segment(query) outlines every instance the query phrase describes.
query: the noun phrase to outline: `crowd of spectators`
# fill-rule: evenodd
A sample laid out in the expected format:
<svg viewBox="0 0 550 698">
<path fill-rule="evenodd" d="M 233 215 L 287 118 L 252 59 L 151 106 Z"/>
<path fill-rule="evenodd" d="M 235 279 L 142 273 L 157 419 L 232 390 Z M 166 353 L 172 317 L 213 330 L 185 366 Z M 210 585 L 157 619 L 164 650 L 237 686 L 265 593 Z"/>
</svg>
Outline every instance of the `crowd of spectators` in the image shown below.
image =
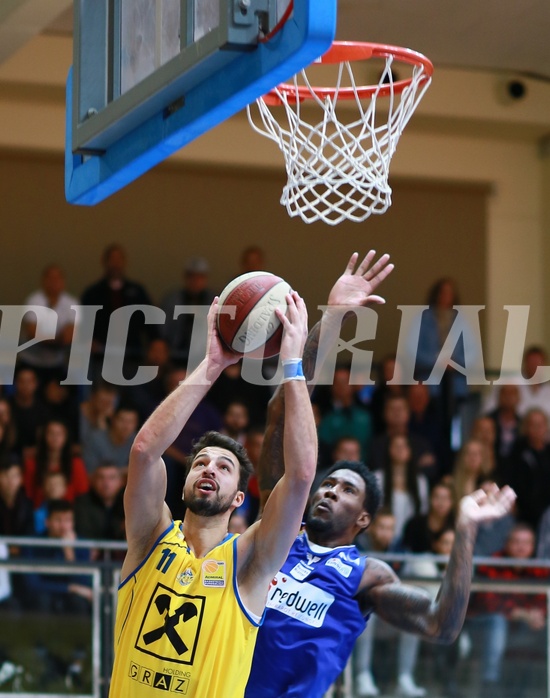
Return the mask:
<svg viewBox="0 0 550 698">
<path fill-rule="evenodd" d="M 13 386 L 4 385 L 0 393 L 0 536 L 64 536 L 64 527 L 55 522 L 70 519 L 70 536 L 95 540 L 124 540 L 122 497 L 130 448 L 137 430 L 159 402 L 185 377 L 191 349 L 191 335 L 205 319 L 204 314 L 174 316 L 175 305 L 208 306 L 214 294 L 209 285 L 208 260 L 193 257 L 184 264 L 181 288 L 168 292 L 160 304 L 169 320 L 162 328 L 145 322 L 138 314 L 133 315 L 124 342 L 123 373 L 131 377 L 139 365 L 158 366 L 156 378 L 140 386 L 118 386 L 107 381 L 102 373 L 112 314 L 126 306 L 153 303 L 144 285 L 128 278 L 126 251 L 113 243 L 102 254 L 103 276 L 76 300 L 66 292 L 63 269 L 52 263 L 43 271 L 41 288 L 29 295 L 26 305 L 44 304 L 60 314 L 56 338 L 43 341 L 20 353 Z M 550 556 L 550 384 L 502 385 L 489 392 L 458 449 L 451 435 L 453 419 L 468 396 L 466 383 L 456 371 L 448 370 L 440 386 L 415 385 L 401 386 L 390 380 L 400 372 L 395 357 L 387 356 L 380 364 L 380 377 L 373 389 L 351 383 L 349 366 L 338 365 L 332 386 L 315 389 L 312 397 L 318 418 L 319 450 L 319 475 L 337 459 L 364 460 L 378 476 L 384 495 L 384 509 L 360 544 L 365 551 L 394 550 L 422 553 L 445 549 L 447 532 L 452 531 L 460 499 L 480 487 L 510 484 L 518 494 L 515 516 L 481 528 L 475 554 L 485 556 L 510 554 L 510 538 L 517 530 L 530 532 L 533 547 L 528 556 Z M 258 460 L 271 388 L 245 382 L 237 365 L 226 369 L 165 455 L 168 479 L 167 501 L 176 519 L 184 515 L 181 497 L 186 459 L 193 441 L 208 429 L 220 430 L 245 444 L 254 463 Z M 418 368 L 424 376 L 433 363 L 452 322 L 457 292 L 451 280 L 443 279 L 430 291 L 430 311 L 423 320 L 426 337 Z M 71 341 L 80 316 L 69 311 L 71 304 L 97 305 L 88 387 L 64 385 Z M 232 516 L 233 531 L 242 531 L 258 516 L 258 482 L 253 478 L 244 505 Z M 407 638 L 401 639 L 405 695 L 425 695 L 409 678 L 418 647 Z M 524 377 L 529 378 L 548 361 L 544 348 L 532 347 L 525 352 Z M 369 664 L 374 624 L 362 644 L 369 648 L 362 661 L 365 695 L 378 695 Z M 65 590 L 69 607 L 81 606 L 90 593 L 79 581 L 68 581 Z M 243 251 L 240 272 L 265 268 L 262 250 L 255 247 Z M 37 330 L 31 312 L 22 330 L 25 338 L 32 337 Z M 506 607 L 505 618 L 529 624 L 529 618 L 519 618 Z M 465 350 L 460 342 L 452 359 L 460 364 Z M 479 596 L 472 618 L 484 601 Z M 434 568 L 432 576 L 442 576 L 443 570 Z M 375 534 L 390 519 L 378 540 Z M 12 546 L 10 556 L 22 554 Z M 4 593 L 0 606 L 10 601 Z"/>
</svg>

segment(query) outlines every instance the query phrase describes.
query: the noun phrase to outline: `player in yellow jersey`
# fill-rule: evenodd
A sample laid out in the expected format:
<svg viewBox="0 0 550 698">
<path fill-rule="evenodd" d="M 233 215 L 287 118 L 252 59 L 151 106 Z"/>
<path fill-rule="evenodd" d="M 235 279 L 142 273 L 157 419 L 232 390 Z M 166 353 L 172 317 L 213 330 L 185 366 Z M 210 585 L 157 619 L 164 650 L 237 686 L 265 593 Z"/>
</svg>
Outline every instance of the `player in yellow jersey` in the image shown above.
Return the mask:
<svg viewBox="0 0 550 698">
<path fill-rule="evenodd" d="M 122 569 L 115 633 L 115 660 L 110 690 L 110 698 L 161 698 L 168 695 L 181 695 L 190 698 L 239 698 L 244 694 L 258 627 L 262 618 L 270 582 L 281 567 L 298 532 L 317 463 L 316 431 L 308 392 L 300 366 L 307 330 L 307 313 L 304 302 L 295 292 L 287 297 L 287 316 L 278 313 L 284 329 L 280 355 L 285 371 L 285 408 L 286 425 L 283 447 L 287 470 L 270 497 L 261 519 L 240 536 L 228 535 L 228 522 L 232 511 L 242 503 L 251 465 L 242 446 L 227 437 L 209 431 L 194 449 L 183 491 L 187 509 L 183 522 L 174 522 L 165 501 L 166 474 L 162 456 L 224 368 L 239 359 L 225 349 L 216 331 L 217 298 L 209 311 L 209 332 L 206 356 L 196 370 L 156 409 L 137 434 L 130 456 L 125 502 L 128 551 Z"/>
</svg>

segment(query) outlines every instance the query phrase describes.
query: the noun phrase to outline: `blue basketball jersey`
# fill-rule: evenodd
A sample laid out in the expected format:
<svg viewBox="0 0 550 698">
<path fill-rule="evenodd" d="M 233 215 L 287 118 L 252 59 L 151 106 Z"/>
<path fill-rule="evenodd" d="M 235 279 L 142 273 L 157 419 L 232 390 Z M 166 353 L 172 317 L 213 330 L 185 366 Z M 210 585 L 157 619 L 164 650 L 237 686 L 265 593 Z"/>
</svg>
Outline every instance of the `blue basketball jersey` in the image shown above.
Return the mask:
<svg viewBox="0 0 550 698">
<path fill-rule="evenodd" d="M 329 548 L 318 546 L 309 541 L 306 534 L 302 531 L 295 541 L 285 563 L 270 585 L 263 626 L 259 630 L 250 676 L 244 698 L 320 698 L 344 669 L 355 642 L 367 624 L 355 599 L 365 566 L 365 560 L 354 545 Z"/>
</svg>

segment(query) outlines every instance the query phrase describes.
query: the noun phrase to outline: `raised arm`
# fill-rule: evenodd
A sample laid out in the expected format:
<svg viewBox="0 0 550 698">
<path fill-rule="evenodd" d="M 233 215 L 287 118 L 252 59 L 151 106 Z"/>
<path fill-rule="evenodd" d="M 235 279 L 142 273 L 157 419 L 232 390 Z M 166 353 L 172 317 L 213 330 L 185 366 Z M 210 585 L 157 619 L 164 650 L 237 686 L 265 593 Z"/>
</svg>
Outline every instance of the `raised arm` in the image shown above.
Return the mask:
<svg viewBox="0 0 550 698">
<path fill-rule="evenodd" d="M 307 338 L 303 358 L 303 367 L 310 395 L 314 388 L 313 377 L 325 361 L 330 350 L 339 338 L 342 321 L 342 308 L 351 308 L 373 304 L 384 304 L 384 298 L 373 294 L 382 281 L 392 272 L 394 265 L 389 263 L 389 255 L 384 254 L 372 265 L 376 252 L 371 250 L 358 266 L 358 254 L 354 253 L 349 260 L 343 273 L 336 281 L 329 294 L 326 310 L 321 321 L 314 326 Z M 274 394 L 268 407 L 267 425 L 261 454 L 258 466 L 258 475 L 261 497 L 262 508 L 273 488 L 284 472 L 283 449 L 284 413 L 284 402 L 283 391 L 280 386 Z"/>
<path fill-rule="evenodd" d="M 291 377 L 284 381 L 285 402 L 284 406 L 286 425 L 283 443 L 285 471 L 264 510 L 262 519 L 247 530 L 238 540 L 238 575 L 239 587 L 248 607 L 259 612 L 264 608 L 266 587 L 284 562 L 295 538 L 299 531 L 309 492 L 315 474 L 317 459 L 317 437 L 313 413 L 305 380 Z M 292 360 L 301 359 L 307 334 L 307 312 L 304 302 L 295 292 L 287 297 L 288 317 L 278 313 L 284 327 L 284 332 L 280 355 L 283 366 Z M 285 374 L 293 372 L 289 369 L 285 369 Z"/>
<path fill-rule="evenodd" d="M 363 577 L 361 588 L 357 597 L 364 613 L 372 611 L 399 629 L 421 635 L 424 639 L 448 643 L 454 641 L 461 630 L 468 604 L 471 584 L 473 550 L 479 522 L 500 518 L 510 512 L 515 500 L 515 493 L 508 487 L 499 490 L 496 486 L 487 493 L 481 489 L 462 499 L 456 529 L 455 541 L 441 587 L 435 600 L 422 589 L 400 582 L 396 575 L 383 563 L 369 558 Z"/>
<path fill-rule="evenodd" d="M 219 376 L 225 367 L 239 360 L 239 356 L 225 349 L 217 333 L 216 320 L 218 302 L 217 297 L 212 304 L 208 316 L 209 330 L 206 356 L 194 372 L 187 377 L 154 411 L 137 434 L 130 454 L 127 485 L 124 497 L 126 528 L 131 563 L 138 561 L 147 551 L 150 545 L 171 522 L 171 514 L 164 501 L 166 490 L 166 468 L 161 456 L 178 436 L 189 418 L 206 394 L 210 386 Z"/>
</svg>

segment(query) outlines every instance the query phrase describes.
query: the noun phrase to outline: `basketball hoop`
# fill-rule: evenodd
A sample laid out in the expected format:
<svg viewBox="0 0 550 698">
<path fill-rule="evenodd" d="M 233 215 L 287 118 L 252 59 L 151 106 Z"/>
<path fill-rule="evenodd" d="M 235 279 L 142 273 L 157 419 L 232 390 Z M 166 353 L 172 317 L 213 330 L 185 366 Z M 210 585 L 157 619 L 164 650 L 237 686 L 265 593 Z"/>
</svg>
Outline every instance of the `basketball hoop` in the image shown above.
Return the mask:
<svg viewBox="0 0 550 698">
<path fill-rule="evenodd" d="M 357 42 L 335 42 L 330 50 L 317 61 L 294 77 L 292 82 L 282 84 L 256 101 L 261 123 L 252 114 L 253 104 L 247 107 L 249 122 L 254 130 L 278 143 L 284 155 L 288 180 L 280 200 L 291 217 L 300 216 L 307 224 L 320 220 L 333 226 L 345 220 L 361 222 L 373 214 L 383 214 L 391 204 L 391 188 L 388 183 L 389 165 L 402 132 L 430 83 L 433 70 L 432 63 L 423 55 L 405 48 Z M 377 85 L 357 86 L 351 62 L 366 60 L 380 57 L 384 62 Z M 321 63 L 338 65 L 335 87 L 312 86 L 308 73 Z M 403 80 L 396 79 L 392 71 L 396 62 L 412 70 L 412 75 Z M 289 122 L 284 126 L 274 117 L 278 107 L 284 107 Z M 376 110 L 379 98 L 384 98 L 387 114 L 380 115 Z M 352 109 L 347 108 L 340 102 L 346 102 Z"/>
</svg>

